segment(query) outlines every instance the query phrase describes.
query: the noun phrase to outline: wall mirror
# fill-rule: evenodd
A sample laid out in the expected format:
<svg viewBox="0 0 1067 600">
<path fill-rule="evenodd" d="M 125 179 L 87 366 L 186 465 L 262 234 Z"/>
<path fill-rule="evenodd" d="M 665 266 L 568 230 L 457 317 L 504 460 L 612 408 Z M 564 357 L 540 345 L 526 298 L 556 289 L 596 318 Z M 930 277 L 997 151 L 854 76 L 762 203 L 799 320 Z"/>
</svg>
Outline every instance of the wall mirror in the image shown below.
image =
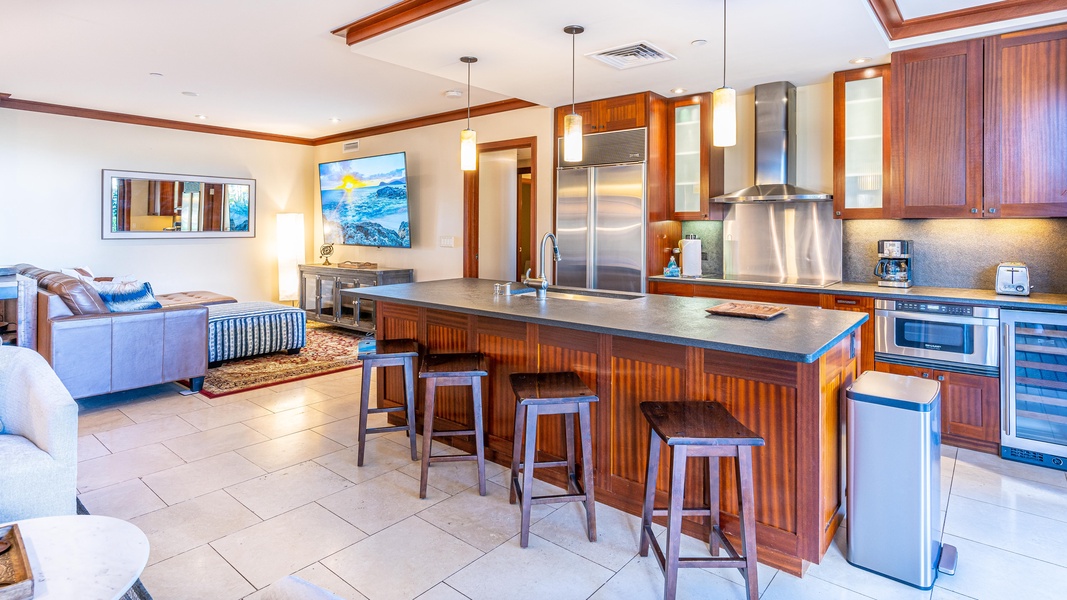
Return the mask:
<svg viewBox="0 0 1067 600">
<path fill-rule="evenodd" d="M 255 180 L 206 176 L 109 170 L 104 170 L 102 178 L 102 233 L 104 239 L 157 238 L 175 239 L 180 238 L 255 237 L 255 207 L 256 187 Z"/>
</svg>

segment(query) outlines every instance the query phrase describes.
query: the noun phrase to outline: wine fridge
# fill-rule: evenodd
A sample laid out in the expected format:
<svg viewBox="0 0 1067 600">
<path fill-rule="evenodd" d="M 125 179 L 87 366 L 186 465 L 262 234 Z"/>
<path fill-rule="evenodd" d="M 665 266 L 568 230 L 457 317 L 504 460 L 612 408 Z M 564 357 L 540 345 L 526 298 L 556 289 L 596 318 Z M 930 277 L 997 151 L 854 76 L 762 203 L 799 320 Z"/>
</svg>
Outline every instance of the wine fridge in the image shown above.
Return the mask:
<svg viewBox="0 0 1067 600">
<path fill-rule="evenodd" d="M 1002 419 L 1001 454 L 1003 458 L 1036 464 L 1067 471 L 1067 314 L 1045 313 L 1026 311 L 1002 310 L 1000 314 L 1003 349 L 1001 381 L 1002 389 Z"/>
</svg>

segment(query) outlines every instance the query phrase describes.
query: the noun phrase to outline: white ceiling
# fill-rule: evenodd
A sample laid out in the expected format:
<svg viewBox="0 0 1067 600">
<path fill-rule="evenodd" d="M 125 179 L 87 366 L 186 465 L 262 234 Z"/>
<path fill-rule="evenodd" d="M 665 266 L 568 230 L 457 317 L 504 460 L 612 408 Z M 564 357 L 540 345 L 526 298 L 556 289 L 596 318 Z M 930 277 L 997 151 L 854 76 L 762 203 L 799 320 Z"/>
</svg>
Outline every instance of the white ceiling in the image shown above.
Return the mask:
<svg viewBox="0 0 1067 600">
<path fill-rule="evenodd" d="M 997 0 L 896 0 L 897 6 L 904 20 L 925 16 L 943 13 L 989 4 L 993 4 Z"/>
<path fill-rule="evenodd" d="M 393 0 L 0 0 L 0 90 L 15 98 L 303 137 L 317 137 L 465 107 L 465 98 L 446 99 L 444 90 L 465 87 L 466 69 L 458 57 L 472 54 L 480 59 L 471 69 L 474 105 L 515 97 L 551 107 L 570 102 L 570 37 L 561 30 L 567 24 L 584 24 L 587 32 L 577 37 L 577 93 L 578 101 L 646 90 L 668 95 L 677 86 L 695 92 L 712 90 L 722 84 L 722 4 L 717 0 L 543 0 L 477 0 L 351 48 L 329 31 L 392 4 Z M 832 72 L 852 67 L 847 60 L 863 55 L 885 63 L 891 49 L 866 0 L 734 0 L 729 3 L 728 85 L 743 93 L 758 83 L 786 79 L 800 86 L 828 80 Z M 643 39 L 675 55 L 678 60 L 619 71 L 581 55 Z M 708 40 L 702 47 L 689 44 L 696 39 Z"/>
</svg>

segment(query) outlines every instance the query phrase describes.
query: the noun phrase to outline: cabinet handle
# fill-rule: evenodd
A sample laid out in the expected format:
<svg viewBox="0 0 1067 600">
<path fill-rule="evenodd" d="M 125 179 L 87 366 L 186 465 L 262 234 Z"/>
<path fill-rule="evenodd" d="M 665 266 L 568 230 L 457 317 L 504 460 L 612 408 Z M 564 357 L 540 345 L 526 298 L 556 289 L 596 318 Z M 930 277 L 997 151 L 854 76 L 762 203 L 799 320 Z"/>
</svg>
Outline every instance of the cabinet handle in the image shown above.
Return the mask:
<svg viewBox="0 0 1067 600">
<path fill-rule="evenodd" d="M 841 299 L 837 299 L 834 301 L 838 304 L 849 305 L 857 305 L 859 301 L 853 300 Z"/>
<path fill-rule="evenodd" d="M 995 208 L 990 208 L 989 211 L 989 213 L 993 214 L 997 212 L 997 209 Z"/>
<path fill-rule="evenodd" d="M 842 214 L 842 212 L 840 211 L 835 211 L 835 216 L 841 216 Z"/>
<path fill-rule="evenodd" d="M 930 374 L 926 372 L 924 372 L 920 375 L 924 378 L 929 378 L 930 376 Z"/>
<path fill-rule="evenodd" d="M 938 381 L 944 381 L 945 378 L 944 375 L 938 375 L 937 378 Z"/>
<path fill-rule="evenodd" d="M 978 209 L 976 208 L 971 208 L 970 211 L 973 215 L 974 214 L 978 213 Z"/>
</svg>

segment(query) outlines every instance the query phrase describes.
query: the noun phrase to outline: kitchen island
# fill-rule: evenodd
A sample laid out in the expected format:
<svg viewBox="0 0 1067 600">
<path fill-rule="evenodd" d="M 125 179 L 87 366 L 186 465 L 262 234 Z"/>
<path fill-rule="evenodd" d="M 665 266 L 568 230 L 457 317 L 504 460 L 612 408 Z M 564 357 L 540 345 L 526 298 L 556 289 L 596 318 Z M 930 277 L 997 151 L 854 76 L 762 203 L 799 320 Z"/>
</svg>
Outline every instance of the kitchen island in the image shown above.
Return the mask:
<svg viewBox="0 0 1067 600">
<path fill-rule="evenodd" d="M 487 459 L 510 465 L 515 400 L 507 378 L 511 372 L 575 371 L 600 396 L 593 415 L 593 444 L 597 500 L 634 514 L 640 514 L 648 441 L 647 426 L 638 407 L 643 400 L 719 400 L 738 419 L 765 438 L 767 444 L 753 453 L 759 561 L 798 575 L 822 558 L 842 518 L 842 391 L 857 376 L 858 329 L 866 314 L 793 306 L 769 322 L 709 315 L 703 309 L 721 302 L 713 299 L 617 294 L 560 296 L 539 300 L 530 293 L 512 296 L 495 295 L 492 280 L 458 279 L 345 290 L 341 293 L 377 301 L 377 332 L 380 339 L 417 338 L 424 352 L 483 352 L 490 360 L 490 375 L 483 380 Z M 468 429 L 472 420 L 469 391 L 458 388 L 439 389 L 435 424 L 449 429 Z M 548 456 L 565 456 L 562 420 L 544 420 L 540 448 Z M 724 468 L 722 480 L 723 522 L 727 533 L 737 532 L 735 483 Z M 381 405 L 399 405 L 403 386 L 400 369 L 391 369 L 378 379 Z M 691 469 L 686 503 L 695 505 L 704 497 L 702 469 Z M 669 473 L 664 452 L 658 487 L 665 498 Z M 703 536 L 699 521 L 686 523 L 688 533 Z M 473 443 L 455 437 L 457 445 L 468 450 Z M 562 484 L 562 474 L 545 478 Z M 421 419 L 421 386 L 417 411 Z"/>
</svg>

